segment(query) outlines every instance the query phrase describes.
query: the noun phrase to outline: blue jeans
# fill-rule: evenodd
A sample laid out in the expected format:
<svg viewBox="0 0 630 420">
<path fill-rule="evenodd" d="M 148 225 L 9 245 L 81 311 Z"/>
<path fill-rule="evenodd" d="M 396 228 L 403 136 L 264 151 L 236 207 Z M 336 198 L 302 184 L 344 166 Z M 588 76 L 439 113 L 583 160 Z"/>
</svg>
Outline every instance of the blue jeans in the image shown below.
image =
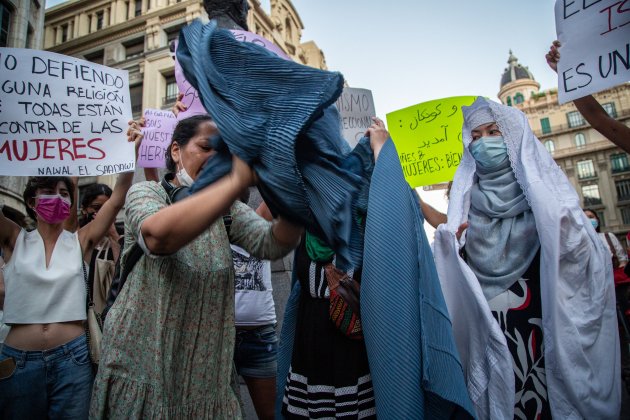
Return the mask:
<svg viewBox="0 0 630 420">
<path fill-rule="evenodd" d="M 38 419 L 42 418 L 87 419 L 88 415 L 93 381 L 93 374 L 85 336 L 81 335 L 67 343 L 50 350 L 42 351 L 23 351 L 4 345 L 0 357 L 0 362 L 11 357 L 15 362 L 15 371 L 9 376 L 0 380 L 0 417 L 10 419 Z"/>
<path fill-rule="evenodd" d="M 238 374 L 244 377 L 258 378 L 260 379 L 271 378 L 275 378 L 277 367 L 277 355 L 278 341 L 274 325 L 268 325 L 250 329 L 237 329 L 235 343 L 234 360 Z"/>
</svg>

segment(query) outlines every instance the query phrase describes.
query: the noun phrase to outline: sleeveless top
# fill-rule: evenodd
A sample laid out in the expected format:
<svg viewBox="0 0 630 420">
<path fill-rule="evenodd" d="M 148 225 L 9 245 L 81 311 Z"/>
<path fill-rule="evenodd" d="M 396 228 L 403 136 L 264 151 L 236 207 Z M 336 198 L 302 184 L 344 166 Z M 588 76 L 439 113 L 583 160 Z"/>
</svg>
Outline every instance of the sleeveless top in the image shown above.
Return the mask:
<svg viewBox="0 0 630 420">
<path fill-rule="evenodd" d="M 22 230 L 17 238 L 12 256 L 4 270 L 5 296 L 3 320 L 4 324 L 42 324 L 82 320 L 86 320 L 86 293 L 83 272 L 83 262 L 82 253 L 77 233 L 71 233 L 64 230 L 59 237 L 52 253 L 49 266 L 45 265 L 46 258 L 43 239 L 37 230 L 29 232 Z"/>
</svg>

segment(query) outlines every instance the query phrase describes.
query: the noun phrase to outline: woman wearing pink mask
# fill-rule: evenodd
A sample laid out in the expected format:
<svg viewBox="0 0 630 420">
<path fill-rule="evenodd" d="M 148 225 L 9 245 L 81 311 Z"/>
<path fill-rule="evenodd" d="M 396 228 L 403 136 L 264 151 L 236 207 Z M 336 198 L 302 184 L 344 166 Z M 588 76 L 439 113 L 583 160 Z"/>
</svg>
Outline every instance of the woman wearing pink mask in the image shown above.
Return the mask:
<svg viewBox="0 0 630 420">
<path fill-rule="evenodd" d="M 0 413 L 10 418 L 87 418 L 93 379 L 93 375 L 84 328 L 86 317 L 86 292 L 84 278 L 84 263 L 90 260 L 94 248 L 104 237 L 124 203 L 126 194 L 132 183 L 133 173 L 126 173 L 119 176 L 111 197 L 102 207 L 94 219 L 75 233 L 64 230 L 64 221 L 69 217 L 74 198 L 74 185 L 69 177 L 33 177 L 29 179 L 23 195 L 28 214 L 37 221 L 37 229 L 28 232 L 0 214 L 0 243 L 6 263 L 4 270 L 5 293 L 3 322 L 12 326 L 0 354 Z M 129 131 L 129 141 L 136 141 L 136 153 L 142 137 L 134 122 Z"/>
</svg>

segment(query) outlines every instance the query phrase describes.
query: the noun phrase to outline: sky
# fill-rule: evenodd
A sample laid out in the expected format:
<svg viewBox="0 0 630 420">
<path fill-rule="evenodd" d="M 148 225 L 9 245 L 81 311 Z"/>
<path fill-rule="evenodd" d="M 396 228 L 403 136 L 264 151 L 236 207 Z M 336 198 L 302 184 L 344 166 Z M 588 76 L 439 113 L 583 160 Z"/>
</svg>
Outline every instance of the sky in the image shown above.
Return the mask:
<svg viewBox="0 0 630 420">
<path fill-rule="evenodd" d="M 361 0 L 291 0 L 305 26 L 302 42 L 313 40 L 324 52 L 328 68 L 342 73 L 351 87 L 370 89 L 373 93 L 377 115 L 384 120 L 387 113 L 429 100 L 462 95 L 482 95 L 496 100 L 500 81 L 511 49 L 522 65 L 527 66 L 543 89 L 556 88 L 557 76 L 548 68 L 544 56 L 555 37 L 554 0 L 548 0 L 445 0 Z M 440 210 L 447 211 L 443 191 L 432 192 L 421 192 L 421 196 Z M 51 7 L 65 0 L 47 0 L 47 7 Z M 269 0 L 261 0 L 264 10 L 269 11 Z M 432 236 L 430 228 L 427 233 Z"/>
</svg>

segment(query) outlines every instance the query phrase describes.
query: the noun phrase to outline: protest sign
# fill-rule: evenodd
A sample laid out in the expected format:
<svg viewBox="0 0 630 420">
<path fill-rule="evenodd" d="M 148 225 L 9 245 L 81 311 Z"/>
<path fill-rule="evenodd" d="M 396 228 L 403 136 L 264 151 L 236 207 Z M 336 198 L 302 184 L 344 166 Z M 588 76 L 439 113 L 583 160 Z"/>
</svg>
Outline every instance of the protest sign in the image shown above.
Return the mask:
<svg viewBox="0 0 630 420">
<path fill-rule="evenodd" d="M 182 103 L 186 106 L 186 110 L 178 113 L 177 117 L 178 121 L 196 115 L 200 115 L 207 114 L 196 89 L 186 80 L 180 64 L 175 56 L 175 77 L 179 92 L 183 94 Z M 242 42 L 249 42 L 260 46 L 276 54 L 277 56 L 286 60 L 291 60 L 282 50 L 270 41 L 259 35 L 247 31 L 239 30 L 230 30 L 236 39 Z"/>
<path fill-rule="evenodd" d="M 630 2 L 617 0 L 556 0 L 555 12 L 557 36 L 561 44 L 560 50 L 561 58 L 558 64 L 558 95 L 560 104 L 589 95 L 626 82 L 630 80 Z"/>
<path fill-rule="evenodd" d="M 426 102 L 387 114 L 388 129 L 397 149 L 405 177 L 409 184 L 414 188 L 452 180 L 461 160 L 463 151 L 462 135 L 463 115 L 460 107 L 472 105 L 476 96 L 460 96 Z"/>
<path fill-rule="evenodd" d="M 167 111 L 155 109 L 147 109 L 144 111 L 145 127 L 143 130 L 144 138 L 138 152 L 138 166 L 146 168 L 165 168 L 165 153 L 170 144 L 175 127 L 177 124 L 177 118 L 171 111 Z"/>
<path fill-rule="evenodd" d="M 339 110 L 340 122 L 343 136 L 347 141 L 353 148 L 363 136 L 372 123 L 372 117 L 376 116 L 374 102 L 371 91 L 366 89 L 350 88 L 344 88 L 342 93 L 336 103 L 337 109 Z"/>
<path fill-rule="evenodd" d="M 30 49 L 0 48 L 0 160 L 0 175 L 34 176 L 97 176 L 135 170 L 134 144 L 127 142 L 126 131 L 128 122 L 132 117 L 128 78 L 128 72 L 54 53 Z"/>
</svg>

